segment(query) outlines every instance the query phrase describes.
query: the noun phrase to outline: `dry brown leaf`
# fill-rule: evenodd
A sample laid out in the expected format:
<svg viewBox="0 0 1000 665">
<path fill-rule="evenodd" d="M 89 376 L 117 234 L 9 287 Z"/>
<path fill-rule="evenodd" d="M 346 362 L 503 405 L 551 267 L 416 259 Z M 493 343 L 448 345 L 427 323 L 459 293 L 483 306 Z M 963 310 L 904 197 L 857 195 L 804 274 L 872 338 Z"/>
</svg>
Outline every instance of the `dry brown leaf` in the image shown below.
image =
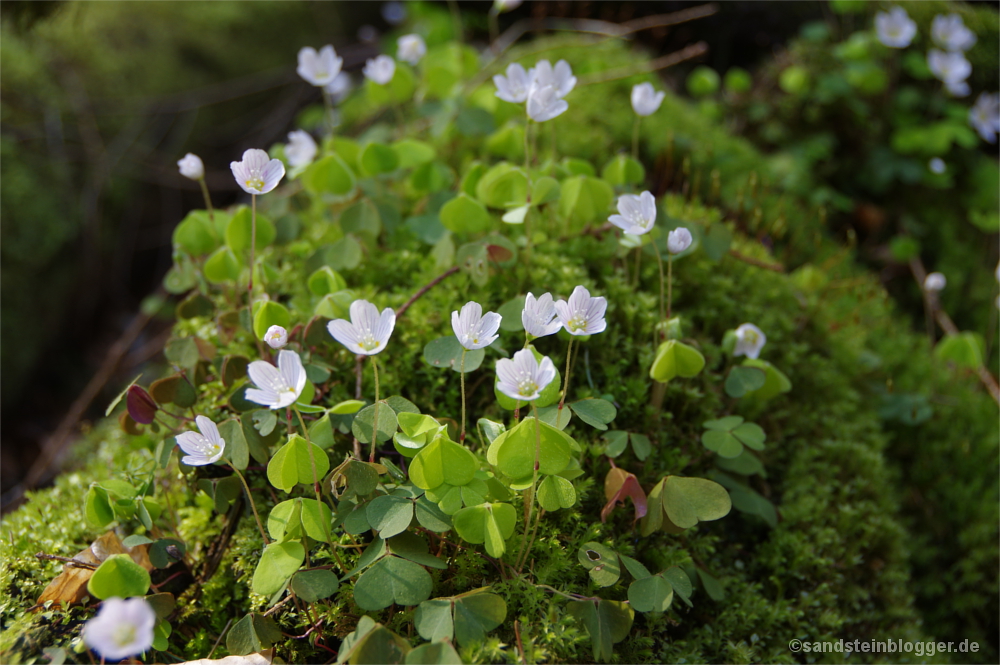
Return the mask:
<svg viewBox="0 0 1000 665">
<path fill-rule="evenodd" d="M 177 665 L 271 665 L 275 649 L 271 648 L 259 653 L 253 653 L 242 656 L 230 656 L 220 659 L 202 659 L 194 661 L 188 661 Z"/>
<path fill-rule="evenodd" d="M 58 604 L 73 604 L 80 603 L 84 597 L 88 595 L 87 584 L 94 571 L 67 563 L 62 573 L 52 580 L 39 597 L 35 606 L 38 607 L 51 600 Z M 111 555 L 127 552 L 137 564 L 151 572 L 153 568 L 148 556 L 148 544 L 126 549 L 114 531 L 109 531 L 97 539 L 87 548 L 78 553 L 73 559 L 96 567 Z"/>
</svg>

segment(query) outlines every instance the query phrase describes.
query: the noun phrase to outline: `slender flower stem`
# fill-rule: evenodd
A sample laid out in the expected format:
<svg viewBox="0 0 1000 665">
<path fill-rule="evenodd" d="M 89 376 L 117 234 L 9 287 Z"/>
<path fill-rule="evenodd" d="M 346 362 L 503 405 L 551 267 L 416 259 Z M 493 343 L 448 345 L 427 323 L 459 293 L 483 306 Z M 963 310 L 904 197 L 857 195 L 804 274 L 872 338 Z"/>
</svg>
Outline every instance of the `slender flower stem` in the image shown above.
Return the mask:
<svg viewBox="0 0 1000 665">
<path fill-rule="evenodd" d="M 460 365 L 461 399 L 462 397 L 461 408 L 461 422 L 460 443 L 464 441 L 466 434 L 466 406 L 465 383 L 465 373 L 464 369 L 467 350 L 463 348 Z"/>
<path fill-rule="evenodd" d="M 326 122 L 331 140 L 334 134 L 334 109 L 331 94 L 323 86 L 322 93 L 324 101 Z"/>
<path fill-rule="evenodd" d="M 664 314 L 665 310 L 664 305 L 664 274 L 662 257 L 659 250 L 654 243 L 653 248 L 657 259 L 660 284 L 660 316 L 661 322 L 664 318 Z"/>
<path fill-rule="evenodd" d="M 537 407 L 532 402 L 532 409 L 535 422 L 535 432 L 536 436 L 535 457 L 533 468 L 533 483 L 524 496 L 525 502 L 525 522 L 522 543 L 516 560 L 519 564 L 523 556 L 527 555 L 525 549 L 527 545 L 528 535 L 535 499 L 535 492 L 539 473 L 540 461 L 540 424 Z M 517 570 L 520 573 L 520 564 Z"/>
<path fill-rule="evenodd" d="M 230 463 L 229 465 L 240 479 L 244 487 L 248 500 L 250 503 L 256 522 L 265 545 L 271 544 L 262 525 L 254 500 L 248 485 L 242 473 L 234 466 Z"/>
<path fill-rule="evenodd" d="M 375 393 L 375 405 L 373 417 L 374 418 L 369 462 L 374 464 L 379 421 L 379 382 L 377 366 L 377 362 L 373 354 L 371 358 L 374 373 Z"/>
<path fill-rule="evenodd" d="M 640 264 L 641 266 L 641 247 L 637 247 L 635 250 L 635 267 L 634 284 L 638 287 L 641 277 Z"/>
<path fill-rule="evenodd" d="M 210 220 L 214 222 L 214 212 L 206 182 L 204 176 L 198 179 L 205 201 Z"/>
<path fill-rule="evenodd" d="M 525 165 L 526 187 L 526 198 L 525 205 L 530 205 L 531 201 L 531 194 L 532 186 L 530 170 L 530 162 L 531 152 L 529 140 L 531 121 L 530 115 L 526 120 L 525 129 Z M 525 261 L 529 266 L 531 261 L 532 240 L 530 222 L 530 217 L 531 209 L 530 208 L 525 212 L 524 225 L 526 243 L 525 252 Z"/>
<path fill-rule="evenodd" d="M 638 161 L 638 149 L 641 117 L 637 114 L 634 122 L 632 140 L 632 158 Z"/>
<path fill-rule="evenodd" d="M 323 503 L 321 493 L 321 486 L 318 475 L 313 447 L 309 437 L 308 430 L 297 404 L 293 403 L 292 408 L 298 419 L 305 439 L 306 439 L 314 484 L 314 491 L 317 503 L 317 510 L 324 528 L 324 533 L 332 554 L 336 557 L 343 570 L 343 564 L 340 560 L 333 542 L 329 523 L 322 519 L 322 509 Z"/>
<path fill-rule="evenodd" d="M 251 194 L 252 206 L 252 217 L 251 240 L 250 263 L 250 276 L 248 286 L 248 300 L 252 309 L 253 272 L 254 274 L 255 252 L 256 230 L 256 194 Z M 251 321 L 253 312 L 251 308 Z"/>
<path fill-rule="evenodd" d="M 562 410 L 568 391 L 570 375 L 570 364 L 572 348 L 574 339 L 572 337 L 569 342 L 567 351 L 566 368 L 562 393 L 560 399 L 558 410 Z"/>
<path fill-rule="evenodd" d="M 667 301 L 666 314 L 668 320 L 671 316 L 672 292 L 672 264 L 673 256 L 671 253 L 668 257 Z"/>
</svg>

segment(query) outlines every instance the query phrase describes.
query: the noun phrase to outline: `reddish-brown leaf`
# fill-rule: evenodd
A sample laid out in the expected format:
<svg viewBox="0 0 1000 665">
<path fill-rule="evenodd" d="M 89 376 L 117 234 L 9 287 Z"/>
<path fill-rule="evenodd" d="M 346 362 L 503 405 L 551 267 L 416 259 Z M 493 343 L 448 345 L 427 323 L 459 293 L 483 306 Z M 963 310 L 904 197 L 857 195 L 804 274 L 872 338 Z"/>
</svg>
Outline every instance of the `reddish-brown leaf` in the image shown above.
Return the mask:
<svg viewBox="0 0 1000 665">
<path fill-rule="evenodd" d="M 157 404 L 146 390 L 140 386 L 136 385 L 129 386 L 126 398 L 126 404 L 127 410 L 132 419 L 138 423 L 143 424 L 151 424 L 154 420 L 158 408 Z"/>
<path fill-rule="evenodd" d="M 619 503 L 624 504 L 627 497 L 633 501 L 635 514 L 634 521 L 637 521 L 646 515 L 647 509 L 647 498 L 640 485 L 635 475 L 617 467 L 611 469 L 605 479 L 605 494 L 608 502 L 601 511 L 601 519 L 603 524 L 611 512 Z"/>
</svg>

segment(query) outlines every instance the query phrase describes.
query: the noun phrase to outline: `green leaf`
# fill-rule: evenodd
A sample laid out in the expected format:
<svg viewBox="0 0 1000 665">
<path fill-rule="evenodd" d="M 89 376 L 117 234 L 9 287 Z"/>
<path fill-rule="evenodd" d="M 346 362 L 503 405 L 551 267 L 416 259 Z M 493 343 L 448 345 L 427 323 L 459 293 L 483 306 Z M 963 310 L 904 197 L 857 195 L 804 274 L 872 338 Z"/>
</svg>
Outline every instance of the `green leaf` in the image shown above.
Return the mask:
<svg viewBox="0 0 1000 665">
<path fill-rule="evenodd" d="M 219 240 L 214 227 L 209 218 L 207 211 L 201 210 L 192 210 L 174 230 L 173 239 L 173 244 L 191 256 L 200 256 L 215 250 L 219 245 Z"/>
<path fill-rule="evenodd" d="M 114 513 L 107 492 L 100 487 L 92 486 L 88 491 L 85 498 L 85 518 L 88 524 L 97 528 L 102 529 L 115 520 Z"/>
<path fill-rule="evenodd" d="M 489 229 L 492 220 L 485 206 L 478 201 L 461 192 L 457 197 L 450 200 L 440 210 L 440 221 L 445 228 L 455 233 L 474 234 L 482 233 Z"/>
<path fill-rule="evenodd" d="M 454 628 L 456 641 L 460 646 L 483 641 L 487 633 L 501 625 L 507 616 L 507 605 L 501 596 L 483 591 L 463 594 L 454 598 Z"/>
<path fill-rule="evenodd" d="M 718 261 L 728 254 L 732 241 L 732 234 L 728 227 L 721 223 L 715 223 L 710 228 L 702 240 L 702 247 L 707 257 L 713 261 Z"/>
<path fill-rule="evenodd" d="M 720 519 L 729 513 L 732 505 L 728 492 L 719 484 L 705 479 L 674 476 L 667 476 L 663 481 L 662 504 L 667 516 L 674 525 L 681 528 L 688 528 L 694 526 L 700 521 L 710 521 Z"/>
<path fill-rule="evenodd" d="M 620 565 L 618 554 L 611 549 L 597 542 L 588 542 L 578 549 L 578 560 L 589 572 L 590 578 L 599 586 L 604 587 L 609 586 L 617 582 L 620 576 Z"/>
<path fill-rule="evenodd" d="M 645 178 L 645 169 L 641 163 L 624 154 L 618 154 L 607 163 L 602 170 L 600 177 L 611 185 L 616 187 L 631 184 L 639 184 L 643 182 Z"/>
<path fill-rule="evenodd" d="M 321 296 L 347 290 L 347 283 L 341 275 L 328 266 L 322 266 L 311 275 L 307 281 L 308 288 L 314 295 Z"/>
<path fill-rule="evenodd" d="M 348 482 L 348 489 L 352 491 L 359 496 L 364 496 L 369 494 L 374 491 L 378 483 L 378 473 L 372 465 L 359 460 L 352 460 L 344 470 L 344 474 Z"/>
<path fill-rule="evenodd" d="M 547 176 L 543 176 L 533 183 L 531 206 L 535 207 L 558 200 L 561 195 L 561 186 L 557 180 Z"/>
<path fill-rule="evenodd" d="M 673 599 L 674 590 L 669 581 L 664 578 L 662 573 L 634 581 L 629 587 L 628 596 L 631 607 L 637 612 L 665 612 L 670 606 Z"/>
<path fill-rule="evenodd" d="M 251 209 L 243 206 L 233 215 L 225 230 L 226 244 L 237 256 L 249 251 L 251 244 L 251 237 L 253 222 Z M 256 248 L 258 252 L 263 248 L 273 243 L 276 236 L 276 229 L 270 220 L 258 213 L 256 219 Z"/>
<path fill-rule="evenodd" d="M 366 515 L 369 523 L 384 540 L 404 532 L 409 527 L 414 515 L 414 503 L 406 498 L 394 495 L 384 495 L 376 498 L 367 504 Z"/>
<path fill-rule="evenodd" d="M 697 573 L 707 594 L 713 600 L 720 601 L 725 599 L 725 591 L 721 584 L 711 575 L 699 568 L 698 567 Z"/>
<path fill-rule="evenodd" d="M 493 115 L 484 109 L 474 106 L 464 106 L 459 111 L 456 118 L 455 126 L 463 136 L 483 136 L 492 133 L 495 129 L 495 127 Z"/>
<path fill-rule="evenodd" d="M 406 654 L 405 665 L 461 665 L 463 662 L 460 656 L 448 642 L 435 642 L 421 645 Z"/>
<path fill-rule="evenodd" d="M 392 172 L 398 167 L 399 159 L 396 152 L 389 146 L 373 142 L 366 145 L 362 150 L 358 161 L 363 175 L 369 176 Z"/>
<path fill-rule="evenodd" d="M 280 630 L 271 618 L 257 613 L 250 613 L 234 624 L 227 635 L 226 648 L 229 653 L 234 656 L 242 656 L 263 651 L 282 640 L 282 635 Z"/>
<path fill-rule="evenodd" d="M 375 405 L 373 404 L 359 411 L 352 422 L 352 433 L 362 444 L 370 444 L 375 426 Z M 390 440 L 396 432 L 398 425 L 396 414 L 387 404 L 380 404 L 378 411 L 378 425 L 376 435 L 377 441 L 382 442 Z"/>
<path fill-rule="evenodd" d="M 381 538 L 377 536 L 365 550 L 359 558 L 354 569 L 347 573 L 343 579 L 347 580 L 373 564 L 387 555 L 387 550 L 385 541 Z"/>
<path fill-rule="evenodd" d="M 747 422 L 740 425 L 732 431 L 733 436 L 746 446 L 755 450 L 763 450 L 763 446 L 766 436 L 762 428 L 756 424 Z"/>
<path fill-rule="evenodd" d="M 731 368 L 725 382 L 725 391 L 730 397 L 739 398 L 750 392 L 754 391 L 764 386 L 766 375 L 762 369 L 749 366 L 739 365 Z"/>
<path fill-rule="evenodd" d="M 422 537 L 410 532 L 404 532 L 391 538 L 387 544 L 392 554 L 425 566 L 441 570 L 448 569 L 448 563 L 429 553 L 428 543 Z"/>
<path fill-rule="evenodd" d="M 129 554 L 116 554 L 106 558 L 94 572 L 87 584 L 88 591 L 93 597 L 103 600 L 112 597 L 127 598 L 135 596 L 145 596 L 150 587 L 150 575 L 144 568 L 135 562 Z"/>
<path fill-rule="evenodd" d="M 183 542 L 175 539 L 165 538 L 156 541 L 149 547 L 148 552 L 150 561 L 155 568 L 165 568 L 175 561 L 180 560 L 186 552 L 186 548 Z M 178 552 L 170 551 L 174 549 Z"/>
<path fill-rule="evenodd" d="M 451 517 L 444 513 L 438 505 L 425 497 L 420 497 L 415 504 L 415 514 L 420 525 L 429 530 L 438 533 L 446 532 L 452 528 L 452 522 Z"/>
<path fill-rule="evenodd" d="M 352 234 L 361 238 L 370 246 L 376 243 L 382 230 L 382 222 L 378 209 L 369 199 L 363 199 L 342 212 L 339 221 L 341 228 L 345 234 Z"/>
<path fill-rule="evenodd" d="M 747 396 L 762 401 L 770 399 L 780 394 L 786 393 L 790 391 L 793 386 L 787 376 L 767 361 L 759 359 L 748 359 L 743 362 L 744 366 L 754 367 L 762 369 L 765 373 L 765 380 L 763 386 L 751 392 L 747 392 Z"/>
<path fill-rule="evenodd" d="M 689 607 L 692 606 L 690 599 L 693 589 L 690 579 L 683 569 L 677 566 L 673 566 L 660 574 L 669 582 L 676 594 L 682 598 Z"/>
<path fill-rule="evenodd" d="M 392 144 L 392 149 L 396 154 L 398 162 L 398 168 L 411 168 L 432 161 L 436 156 L 436 152 L 433 146 L 425 142 L 412 139 L 403 139 Z"/>
<path fill-rule="evenodd" d="M 217 249 L 206 261 L 203 268 L 205 279 L 214 284 L 235 281 L 239 277 L 241 266 L 240 261 L 228 246 L 224 246 Z"/>
<path fill-rule="evenodd" d="M 308 192 L 313 195 L 330 194 L 340 197 L 348 194 L 355 188 L 355 177 L 349 166 L 336 154 L 330 154 L 312 163 L 304 172 L 301 177 L 302 184 Z"/>
<path fill-rule="evenodd" d="M 385 556 L 360 576 L 354 587 L 355 602 L 361 609 L 371 611 L 383 609 L 394 602 L 400 605 L 417 605 L 428 598 L 433 587 L 431 576 L 422 566 L 407 560 L 393 556 Z"/>
<path fill-rule="evenodd" d="M 612 430 L 605 433 L 602 437 L 606 442 L 605 455 L 612 458 L 616 458 L 624 452 L 629 440 L 629 432 L 618 430 Z"/>
<path fill-rule="evenodd" d="M 463 366 L 463 351 L 465 352 L 464 363 L 464 372 L 468 373 L 474 371 L 480 367 L 485 357 L 485 349 L 479 349 L 467 352 L 454 335 L 450 335 L 433 340 L 424 346 L 423 357 L 425 362 L 434 367 L 448 367 L 457 372 L 462 372 Z"/>
<path fill-rule="evenodd" d="M 275 301 L 268 300 L 259 303 L 259 306 L 255 308 L 255 312 L 253 326 L 257 339 L 263 339 L 268 329 L 273 325 L 277 325 L 287 329 L 290 325 L 291 318 L 290 313 L 286 307 Z"/>
<path fill-rule="evenodd" d="M 419 451 L 413 459 L 409 469 L 410 481 L 421 489 L 429 490 L 438 487 L 444 483 L 454 486 L 462 486 L 472 481 L 479 464 L 474 454 L 464 447 L 447 439 L 441 435 Z"/>
<path fill-rule="evenodd" d="M 630 433 L 630 439 L 633 450 L 637 458 L 641 461 L 645 461 L 653 449 L 649 438 L 645 435 L 637 433 Z"/>
<path fill-rule="evenodd" d="M 736 458 L 729 458 L 719 457 L 715 460 L 718 467 L 724 470 L 747 476 L 755 474 L 760 474 L 766 477 L 766 473 L 763 465 L 759 459 L 744 449 Z"/>
<path fill-rule="evenodd" d="M 353 236 L 349 235 L 342 238 L 329 247 L 326 254 L 328 264 L 335 270 L 352 269 L 357 267 L 361 262 L 363 251 L 361 244 Z"/>
<path fill-rule="evenodd" d="M 500 162 L 485 172 L 478 181 L 476 185 L 476 198 L 488 207 L 502 209 L 507 207 L 525 204 L 527 199 L 527 178 L 521 169 L 506 162 Z"/>
<path fill-rule="evenodd" d="M 242 471 L 246 469 L 249 463 L 249 449 L 245 438 L 243 432 L 241 423 L 235 419 L 230 419 L 218 425 L 220 435 L 225 442 L 225 457 L 229 460 L 235 468 Z"/>
<path fill-rule="evenodd" d="M 388 665 L 403 664 L 411 651 L 409 643 L 380 624 L 376 624 L 374 628 L 357 642 L 346 661 L 350 665 L 366 665 L 374 663 Z"/>
<path fill-rule="evenodd" d="M 540 483 L 537 494 L 538 504 L 547 511 L 551 512 L 563 508 L 571 508 L 576 502 L 576 493 L 571 481 L 556 475 L 549 475 Z"/>
<path fill-rule="evenodd" d="M 983 350 L 984 346 L 981 336 L 971 332 L 961 332 L 957 334 L 949 334 L 939 341 L 934 350 L 934 356 L 940 360 L 955 363 L 958 367 L 977 368 L 983 364 Z"/>
<path fill-rule="evenodd" d="M 613 658 L 613 644 L 625 639 L 631 629 L 634 617 L 634 611 L 627 603 L 602 599 L 598 602 L 587 600 L 570 602 L 567 608 L 568 612 L 583 623 L 592 641 L 594 661 L 602 663 L 611 662 Z"/>
<path fill-rule="evenodd" d="M 729 432 L 712 430 L 708 430 L 702 434 L 702 444 L 709 450 L 715 452 L 722 457 L 727 458 L 733 458 L 738 456 L 743 451 L 743 447 L 739 441 Z"/>
<path fill-rule="evenodd" d="M 301 543 L 294 541 L 286 542 L 273 542 L 266 546 L 262 554 L 253 576 L 251 589 L 254 593 L 269 597 L 281 590 L 293 575 L 303 563 L 305 558 L 305 550 Z"/>
<path fill-rule="evenodd" d="M 451 599 L 435 599 L 423 601 L 416 609 L 413 620 L 418 633 L 426 640 L 433 641 L 452 639 L 454 632 L 453 607 Z"/>
<path fill-rule="evenodd" d="M 590 222 L 601 220 L 606 220 L 614 199 L 614 192 L 610 185 L 604 181 L 596 178 L 585 176 L 574 176 L 563 181 L 559 206 L 560 214 L 567 218 L 578 227 Z"/>
<path fill-rule="evenodd" d="M 643 579 L 651 576 L 651 574 L 647 568 L 640 562 L 630 557 L 623 555 L 618 555 L 622 563 L 631 575 L 636 579 Z"/>
<path fill-rule="evenodd" d="M 588 398 L 574 402 L 569 405 L 575 414 L 581 418 L 586 423 L 599 430 L 607 430 L 607 424 L 613 421 L 617 414 L 617 410 L 611 402 L 601 399 Z"/>
<path fill-rule="evenodd" d="M 290 525 L 297 533 L 299 524 L 309 538 L 319 541 L 325 541 L 328 536 L 328 531 L 333 520 L 333 515 L 326 503 L 317 503 L 316 499 L 302 498 L 295 498 L 277 504 L 271 511 L 267 520 L 267 531 L 274 540 L 287 540 L 286 531 Z M 301 537 L 295 534 L 291 537 Z"/>
<path fill-rule="evenodd" d="M 293 592 L 305 601 L 311 603 L 331 596 L 336 593 L 339 588 L 340 582 L 336 575 L 328 570 L 312 570 L 300 571 L 294 574 L 291 580 L 290 587 Z"/>
<path fill-rule="evenodd" d="M 272 485 L 287 492 L 291 490 L 297 484 L 301 483 L 310 485 L 322 479 L 329 470 L 329 459 L 325 451 L 297 435 L 292 435 L 287 443 L 279 449 L 271 459 L 267 467 L 267 476 Z M 315 475 L 313 471 L 315 463 Z"/>
<path fill-rule="evenodd" d="M 518 425 L 497 437 L 488 449 L 487 455 L 488 461 L 498 467 L 503 474 L 512 479 L 523 479 L 531 476 L 534 468 L 536 448 L 536 422 L 539 427 L 539 469 L 541 473 L 555 475 L 568 468 L 573 452 L 579 451 L 579 445 L 565 433 L 543 422 L 528 417 L 523 419 Z"/>
<path fill-rule="evenodd" d="M 666 383 L 677 376 L 691 378 L 699 374 L 705 366 L 705 358 L 699 351 L 677 340 L 668 340 L 660 345 L 650 370 L 650 377 L 657 381 Z"/>
<path fill-rule="evenodd" d="M 466 541 L 475 544 L 485 543 L 487 552 L 494 557 L 501 557 L 505 551 L 505 540 L 513 534 L 516 522 L 516 512 L 511 504 L 501 503 L 493 503 L 463 508 L 453 515 L 453 523 L 457 533 Z"/>
</svg>

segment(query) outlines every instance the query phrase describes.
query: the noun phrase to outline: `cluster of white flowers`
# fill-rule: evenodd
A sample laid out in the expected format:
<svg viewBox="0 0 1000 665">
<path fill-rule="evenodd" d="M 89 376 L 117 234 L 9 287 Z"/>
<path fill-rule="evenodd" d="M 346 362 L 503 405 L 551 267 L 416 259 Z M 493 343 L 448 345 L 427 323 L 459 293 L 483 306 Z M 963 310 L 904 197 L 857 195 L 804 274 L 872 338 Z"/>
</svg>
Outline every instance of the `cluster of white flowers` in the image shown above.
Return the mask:
<svg viewBox="0 0 1000 665">
<path fill-rule="evenodd" d="M 495 75 L 493 80 L 497 88 L 496 97 L 512 103 L 527 103 L 526 110 L 530 119 L 539 122 L 550 120 L 564 113 L 568 108 L 568 103 L 563 99 L 575 86 L 577 81 L 569 64 L 564 60 L 558 61 L 554 67 L 548 60 L 540 60 L 534 67 L 527 71 L 517 62 L 507 66 L 506 75 Z"/>
<path fill-rule="evenodd" d="M 609 222 L 621 229 L 627 234 L 633 236 L 643 235 L 651 231 L 655 223 L 657 212 L 654 198 L 650 191 L 643 191 L 640 195 L 625 194 L 620 196 L 617 203 L 618 214 L 609 216 Z M 686 250 L 692 244 L 693 238 L 689 230 L 683 226 L 668 232 L 667 244 L 668 250 L 671 254 L 678 254 Z"/>
</svg>

